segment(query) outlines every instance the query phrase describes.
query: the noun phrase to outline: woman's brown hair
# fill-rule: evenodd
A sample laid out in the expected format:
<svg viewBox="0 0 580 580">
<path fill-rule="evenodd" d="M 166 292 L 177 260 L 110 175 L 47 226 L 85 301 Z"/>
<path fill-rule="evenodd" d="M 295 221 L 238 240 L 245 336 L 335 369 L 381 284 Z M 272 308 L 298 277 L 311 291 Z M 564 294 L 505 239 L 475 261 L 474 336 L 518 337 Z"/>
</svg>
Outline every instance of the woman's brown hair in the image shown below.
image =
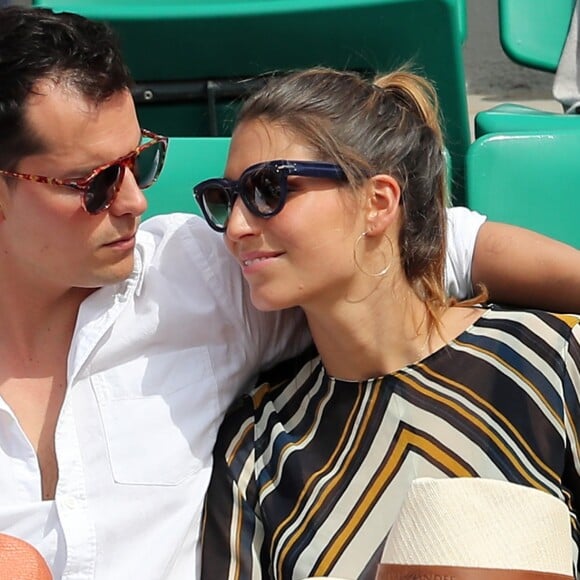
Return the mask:
<svg viewBox="0 0 580 580">
<path fill-rule="evenodd" d="M 375 174 L 389 174 L 397 180 L 401 188 L 402 219 L 399 242 L 402 266 L 406 277 L 414 291 L 426 305 L 432 322 L 437 323 L 437 314 L 447 303 L 444 287 L 444 276 L 446 241 L 446 209 L 447 203 L 446 164 L 436 91 L 426 79 L 407 71 L 399 70 L 370 81 L 355 73 L 323 68 L 314 68 L 271 79 L 266 85 L 246 101 L 239 114 L 237 123 L 258 119 L 283 125 L 304 139 L 320 156 L 320 160 L 335 162 L 343 168 L 350 184 L 356 190 Z"/>
</svg>

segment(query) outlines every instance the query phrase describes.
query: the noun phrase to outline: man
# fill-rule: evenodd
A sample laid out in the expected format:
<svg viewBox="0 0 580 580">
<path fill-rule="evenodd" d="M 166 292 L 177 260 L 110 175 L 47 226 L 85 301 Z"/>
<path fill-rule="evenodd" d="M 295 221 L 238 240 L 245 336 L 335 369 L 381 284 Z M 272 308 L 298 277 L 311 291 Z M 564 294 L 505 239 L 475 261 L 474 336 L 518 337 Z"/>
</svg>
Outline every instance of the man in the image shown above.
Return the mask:
<svg viewBox="0 0 580 580">
<path fill-rule="evenodd" d="M 33 543 L 46 557 L 56 578 L 186 578 L 195 573 L 194 549 L 215 432 L 232 397 L 262 364 L 267 364 L 295 334 L 297 315 L 264 317 L 251 309 L 238 269 L 221 242 L 201 221 L 175 216 L 152 222 L 147 231 L 136 232 L 146 201 L 131 168 L 146 176 L 163 156 L 163 141 L 142 137 L 128 86 L 130 80 L 108 29 L 75 16 L 55 16 L 50 12 L 8 8 L 0 11 L 0 110 L 2 133 L 0 195 L 0 318 L 3 328 L 0 343 L 0 530 Z M 96 168 L 131 154 L 141 142 L 148 146 L 136 162 L 133 156 L 96 174 L 82 189 L 31 181 L 24 174 L 70 179 L 89 175 Z M 290 351 L 306 343 L 304 336 Z"/>
<path fill-rule="evenodd" d="M 196 552 L 202 506 L 211 467 L 211 452 L 222 414 L 242 387 L 252 382 L 259 368 L 298 351 L 308 340 L 297 313 L 261 315 L 252 308 L 237 265 L 227 253 L 220 238 L 197 218 L 178 215 L 156 217 L 137 229 L 147 203 L 142 192 L 161 170 L 166 139 L 140 129 L 128 87 L 131 81 L 109 29 L 80 17 L 37 9 L 11 7 L 0 9 L 0 406 L 0 531 L 30 542 L 45 556 L 55 578 L 140 579 L 177 579 L 193 577 L 199 565 Z M 467 289 L 474 241 L 483 217 L 463 213 L 450 249 L 455 253 L 456 283 Z M 497 255 L 488 242 L 499 238 L 487 232 L 478 245 L 487 258 L 477 271 L 486 275 Z"/>
</svg>

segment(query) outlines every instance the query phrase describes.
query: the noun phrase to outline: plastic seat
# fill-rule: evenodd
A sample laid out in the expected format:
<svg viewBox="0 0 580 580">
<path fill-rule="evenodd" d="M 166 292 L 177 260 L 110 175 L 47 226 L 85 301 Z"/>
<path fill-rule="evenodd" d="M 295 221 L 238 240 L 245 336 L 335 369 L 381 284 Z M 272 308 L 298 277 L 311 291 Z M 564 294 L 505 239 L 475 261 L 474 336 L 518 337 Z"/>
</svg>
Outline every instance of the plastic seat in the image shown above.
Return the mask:
<svg viewBox="0 0 580 580">
<path fill-rule="evenodd" d="M 319 65 L 360 70 L 369 74 L 387 71 L 409 62 L 419 71 L 434 81 L 439 91 L 449 150 L 453 159 L 455 193 L 460 199 L 463 186 L 464 156 L 470 140 L 462 45 L 465 35 L 466 0 L 167 0 L 35 0 L 34 5 L 76 12 L 95 19 L 107 20 L 119 31 L 126 60 L 138 84 L 135 95 L 142 124 L 157 132 L 177 136 L 229 135 L 240 95 L 261 83 L 248 80 L 275 70 L 282 71 Z"/>
<path fill-rule="evenodd" d="M 200 210 L 193 196 L 192 189 L 195 184 L 204 179 L 223 175 L 230 139 L 226 138 L 198 137 L 174 137 L 170 139 L 164 168 L 158 180 L 146 193 L 149 205 L 144 218 L 163 213 L 179 212 L 194 213 L 200 215 Z"/>
<path fill-rule="evenodd" d="M 556 71 L 565 41 L 574 7 L 575 0 L 499 0 L 499 12 L 500 40 L 505 53 L 515 62 L 530 68 L 552 72 Z"/>
<path fill-rule="evenodd" d="M 551 72 L 555 72 L 565 43 L 576 0 L 499 0 L 499 30 L 502 47 L 507 56 L 515 62 L 529 68 Z M 571 115 L 567 116 L 511 104 L 501 104 L 491 109 L 478 113 L 475 118 L 474 131 L 476 138 L 490 133 L 526 130 L 543 131 L 556 130 L 570 123 L 574 126 L 580 121 L 577 116 Z"/>
<path fill-rule="evenodd" d="M 477 139 L 470 147 L 467 158 L 467 184 L 466 188 L 467 202 L 470 207 L 487 215 L 489 219 L 529 228 L 580 248 L 580 227 L 579 223 L 580 207 L 580 166 L 577 161 L 577 152 L 580 148 L 580 130 L 561 130 L 546 132 L 516 132 L 504 134 L 490 134 Z"/>
<path fill-rule="evenodd" d="M 476 113 L 474 121 L 475 137 L 478 138 L 487 134 L 524 131 L 556 131 L 569 128 L 580 130 L 580 115 L 568 115 L 541 110 L 513 103 L 503 103 L 487 110 Z"/>
</svg>

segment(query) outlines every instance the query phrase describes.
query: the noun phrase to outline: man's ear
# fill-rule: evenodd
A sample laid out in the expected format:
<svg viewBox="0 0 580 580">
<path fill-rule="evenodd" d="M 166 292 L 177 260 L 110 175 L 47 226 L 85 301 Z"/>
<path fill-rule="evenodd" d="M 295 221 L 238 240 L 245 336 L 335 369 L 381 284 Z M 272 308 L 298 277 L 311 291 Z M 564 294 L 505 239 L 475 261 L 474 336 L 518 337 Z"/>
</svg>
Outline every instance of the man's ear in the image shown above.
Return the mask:
<svg viewBox="0 0 580 580">
<path fill-rule="evenodd" d="M 387 174 L 379 174 L 371 177 L 367 203 L 367 235 L 383 235 L 386 230 L 392 225 L 399 215 L 401 192 L 399 184 L 395 178 Z"/>
</svg>

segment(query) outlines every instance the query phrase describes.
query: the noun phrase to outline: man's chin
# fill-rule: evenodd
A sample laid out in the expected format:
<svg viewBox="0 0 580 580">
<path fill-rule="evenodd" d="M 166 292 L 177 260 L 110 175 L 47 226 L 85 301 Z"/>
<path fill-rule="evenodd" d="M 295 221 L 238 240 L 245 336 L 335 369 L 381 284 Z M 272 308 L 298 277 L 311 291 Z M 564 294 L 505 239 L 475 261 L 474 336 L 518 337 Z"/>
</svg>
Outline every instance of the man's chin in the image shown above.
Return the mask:
<svg viewBox="0 0 580 580">
<path fill-rule="evenodd" d="M 134 268 L 134 258 L 131 256 L 115 264 L 103 268 L 98 271 L 94 272 L 94 278 L 91 284 L 87 284 L 87 286 L 96 289 L 100 287 L 114 285 L 125 281 L 132 275 Z"/>
</svg>

